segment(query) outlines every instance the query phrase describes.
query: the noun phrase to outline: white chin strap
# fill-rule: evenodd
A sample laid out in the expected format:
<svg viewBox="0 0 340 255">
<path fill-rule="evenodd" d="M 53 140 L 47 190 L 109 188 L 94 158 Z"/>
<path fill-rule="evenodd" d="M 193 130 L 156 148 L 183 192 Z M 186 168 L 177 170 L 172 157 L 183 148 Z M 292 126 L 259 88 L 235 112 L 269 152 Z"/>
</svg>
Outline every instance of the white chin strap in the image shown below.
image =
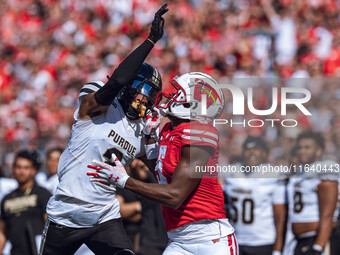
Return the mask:
<svg viewBox="0 0 340 255">
<path fill-rule="evenodd" d="M 192 119 L 190 113 L 191 113 L 191 109 L 189 108 L 185 108 L 183 105 L 174 103 L 172 104 L 171 104 L 167 113 L 168 114 L 181 119 Z M 176 105 L 174 108 L 173 105 L 176 104 Z"/>
<path fill-rule="evenodd" d="M 168 108 L 164 109 L 159 107 L 160 113 L 164 118 L 166 115 L 170 115 L 181 119 L 192 119 L 192 120 L 196 119 L 191 116 L 191 109 L 189 108 L 185 108 L 183 105 L 179 104 L 178 103 L 175 107 L 171 106 L 176 103 L 171 103 L 171 104 Z M 163 107 L 167 106 L 164 104 L 159 105 Z"/>
</svg>

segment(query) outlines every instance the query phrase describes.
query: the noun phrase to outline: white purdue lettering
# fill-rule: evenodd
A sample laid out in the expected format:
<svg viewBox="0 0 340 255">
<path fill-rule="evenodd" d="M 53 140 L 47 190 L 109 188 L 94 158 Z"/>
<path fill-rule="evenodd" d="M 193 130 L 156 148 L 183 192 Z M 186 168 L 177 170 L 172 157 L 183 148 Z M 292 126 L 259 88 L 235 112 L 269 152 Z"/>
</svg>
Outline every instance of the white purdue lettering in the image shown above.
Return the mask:
<svg viewBox="0 0 340 255">
<path fill-rule="evenodd" d="M 31 195 L 9 199 L 4 202 L 4 210 L 7 212 L 12 213 L 16 213 L 24 211 L 28 209 L 28 207 L 36 207 L 37 205 L 37 200 L 38 198 L 36 194 Z"/>
</svg>

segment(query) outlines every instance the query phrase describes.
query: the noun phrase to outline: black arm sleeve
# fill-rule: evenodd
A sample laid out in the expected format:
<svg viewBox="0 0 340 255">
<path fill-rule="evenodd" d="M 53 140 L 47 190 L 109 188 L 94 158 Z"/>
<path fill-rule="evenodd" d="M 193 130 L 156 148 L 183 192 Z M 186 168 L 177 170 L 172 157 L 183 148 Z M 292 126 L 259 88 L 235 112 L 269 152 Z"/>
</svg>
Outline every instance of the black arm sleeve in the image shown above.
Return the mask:
<svg viewBox="0 0 340 255">
<path fill-rule="evenodd" d="M 110 105 L 118 94 L 121 89 L 130 82 L 134 78 L 135 74 L 146 58 L 152 49 L 154 44 L 148 40 L 145 40 L 144 42 L 125 58 L 121 64 L 116 68 L 106 84 L 97 91 L 94 95 L 94 97 L 97 103 L 104 106 L 106 105 Z"/>
</svg>

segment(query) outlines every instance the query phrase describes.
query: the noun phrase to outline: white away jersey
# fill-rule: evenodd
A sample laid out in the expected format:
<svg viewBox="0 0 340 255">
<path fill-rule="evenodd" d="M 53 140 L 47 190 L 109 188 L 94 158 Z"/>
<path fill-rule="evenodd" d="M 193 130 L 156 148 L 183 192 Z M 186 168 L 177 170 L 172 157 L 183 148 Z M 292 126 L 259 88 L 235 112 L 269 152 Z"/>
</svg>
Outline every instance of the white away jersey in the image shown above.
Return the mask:
<svg viewBox="0 0 340 255">
<path fill-rule="evenodd" d="M 312 171 L 308 170 L 308 172 L 299 172 L 294 176 L 290 178 L 287 189 L 288 191 L 289 213 L 292 223 L 300 223 L 319 222 L 319 207 L 317 189 L 318 191 L 318 185 L 324 180 L 329 180 L 338 181 L 337 173 L 330 174 L 318 174 Z M 336 163 L 332 161 L 318 161 L 310 165 L 308 169 L 316 169 L 320 166 L 330 168 L 331 165 L 336 165 Z M 335 222 L 339 211 L 337 207 L 334 214 Z"/>
<path fill-rule="evenodd" d="M 119 203 L 115 196 L 115 189 L 113 186 L 107 187 L 91 182 L 89 177 L 85 174 L 90 170 L 86 167 L 95 159 L 101 161 L 110 161 L 114 152 L 124 165 L 129 165 L 134 158 L 144 155 L 144 139 L 142 139 L 142 131 L 144 124 L 141 119 L 134 121 L 128 120 L 118 100 L 116 98 L 105 113 L 93 118 L 84 120 L 78 120 L 78 108 L 75 114 L 75 121 L 73 125 L 69 142 L 59 161 L 58 170 L 59 183 L 54 196 L 51 197 L 47 206 L 48 219 L 59 224 L 77 228 L 82 227 L 87 227 L 113 219 L 120 217 L 119 208 Z"/>
<path fill-rule="evenodd" d="M 0 202 L 2 201 L 3 197 L 9 193 L 14 190 L 18 187 L 18 184 L 16 180 L 11 178 L 0 178 Z"/>
<path fill-rule="evenodd" d="M 286 188 L 285 181 L 278 178 L 265 178 L 258 174 L 252 173 L 248 174 L 238 172 L 237 178 L 230 177 L 225 179 L 225 185 L 222 187 L 226 195 L 228 212 L 230 212 L 236 236 L 240 245 L 256 246 L 269 245 L 273 244 L 275 241 L 276 231 L 274 223 L 273 204 L 286 204 Z M 239 163 L 236 168 L 240 169 L 241 165 Z"/>
</svg>

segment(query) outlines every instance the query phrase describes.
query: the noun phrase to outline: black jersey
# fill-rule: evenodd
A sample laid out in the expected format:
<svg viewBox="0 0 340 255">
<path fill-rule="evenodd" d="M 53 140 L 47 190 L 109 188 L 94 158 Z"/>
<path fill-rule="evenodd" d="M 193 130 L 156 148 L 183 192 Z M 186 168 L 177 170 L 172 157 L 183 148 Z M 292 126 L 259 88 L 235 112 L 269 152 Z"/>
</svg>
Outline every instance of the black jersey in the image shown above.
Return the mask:
<svg viewBox="0 0 340 255">
<path fill-rule="evenodd" d="M 46 211 L 46 206 L 51 194 L 45 189 L 35 184 L 23 191 L 16 189 L 4 197 L 1 203 L 1 219 L 5 222 L 7 229 L 7 238 L 12 244 L 11 255 L 21 255 L 32 254 L 32 250 L 38 249 L 35 246 L 35 237 L 41 235 L 44 227 L 44 220 L 43 216 Z"/>
</svg>

